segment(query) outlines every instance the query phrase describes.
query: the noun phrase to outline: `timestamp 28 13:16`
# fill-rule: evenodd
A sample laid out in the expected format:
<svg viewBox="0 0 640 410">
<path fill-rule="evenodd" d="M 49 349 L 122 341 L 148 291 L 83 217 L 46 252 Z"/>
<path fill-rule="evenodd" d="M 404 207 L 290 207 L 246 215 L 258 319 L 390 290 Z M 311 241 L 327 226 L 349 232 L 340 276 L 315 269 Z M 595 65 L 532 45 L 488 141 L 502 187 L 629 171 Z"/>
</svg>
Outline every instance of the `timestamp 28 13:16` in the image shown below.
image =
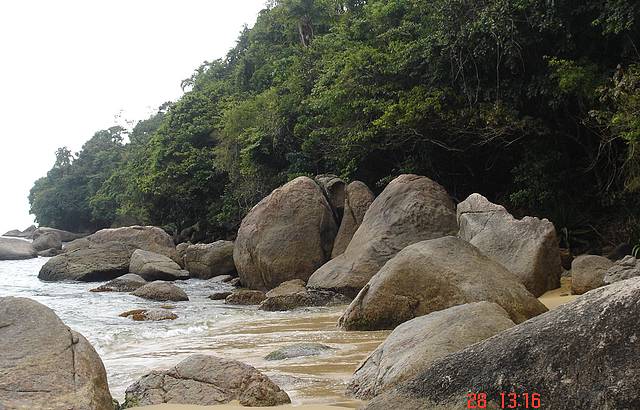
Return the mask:
<svg viewBox="0 0 640 410">
<path fill-rule="evenodd" d="M 540 409 L 542 405 L 541 398 L 539 393 L 532 393 L 500 392 L 497 402 L 499 402 L 502 409 Z M 467 409 L 487 409 L 487 394 L 481 392 L 479 393 L 467 393 Z"/>
</svg>

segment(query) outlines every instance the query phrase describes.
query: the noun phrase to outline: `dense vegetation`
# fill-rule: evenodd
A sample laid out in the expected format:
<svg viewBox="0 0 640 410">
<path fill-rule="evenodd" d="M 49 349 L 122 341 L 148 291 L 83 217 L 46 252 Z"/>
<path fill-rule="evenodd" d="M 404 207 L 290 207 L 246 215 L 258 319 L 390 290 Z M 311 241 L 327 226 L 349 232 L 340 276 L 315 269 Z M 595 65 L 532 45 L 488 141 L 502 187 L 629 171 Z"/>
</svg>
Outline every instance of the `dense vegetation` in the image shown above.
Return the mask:
<svg viewBox="0 0 640 410">
<path fill-rule="evenodd" d="M 242 30 L 236 45 L 224 59 L 205 63 L 182 85 L 186 93 L 176 102 L 162 106 L 155 116 L 139 123 L 130 133 L 118 127 L 96 133 L 76 156 L 60 148 L 54 168 L 34 185 L 29 199 L 39 223 L 77 231 L 133 222 L 156 224 L 198 240 L 231 236 L 246 211 L 273 188 L 298 175 L 332 172 L 348 180 L 359 179 L 378 191 L 397 174 L 410 172 L 426 175 L 443 184 L 458 201 L 475 191 L 507 205 L 517 216 L 527 213 L 551 218 L 567 246 L 577 248 L 640 239 L 640 49 L 640 4 L 632 0 L 275 0 L 261 12 L 254 28 Z"/>
</svg>

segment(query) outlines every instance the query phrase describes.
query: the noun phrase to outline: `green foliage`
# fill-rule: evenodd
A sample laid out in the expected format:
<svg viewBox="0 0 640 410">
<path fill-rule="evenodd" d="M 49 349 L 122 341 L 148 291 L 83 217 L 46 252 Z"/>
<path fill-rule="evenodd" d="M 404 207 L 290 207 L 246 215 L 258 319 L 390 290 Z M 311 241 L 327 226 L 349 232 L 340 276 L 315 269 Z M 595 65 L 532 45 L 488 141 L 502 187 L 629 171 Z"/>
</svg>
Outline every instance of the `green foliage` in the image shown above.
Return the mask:
<svg viewBox="0 0 640 410">
<path fill-rule="evenodd" d="M 584 226 L 619 225 L 620 221 L 639 220 L 636 193 L 640 186 L 639 143 L 640 77 L 638 45 L 640 7 L 633 0 L 485 0 L 479 1 L 457 0 L 274 0 L 260 13 L 254 27 L 242 29 L 235 47 L 223 59 L 204 63 L 182 84 L 185 94 L 174 104 L 166 104 L 155 116 L 139 123 L 129 135 L 129 143 L 115 147 L 89 147 L 93 161 L 74 159 L 67 151 L 58 151 L 56 164 L 45 179 L 37 181 L 29 198 L 40 222 L 66 226 L 72 220 L 95 226 L 109 225 L 120 218 L 164 226 L 176 233 L 193 226 L 203 238 L 231 236 L 246 211 L 277 186 L 296 176 L 332 172 L 348 180 L 359 179 L 378 190 L 399 173 L 414 172 L 434 178 L 460 200 L 473 191 L 507 203 L 517 214 L 531 213 L 551 217 L 565 234 L 567 244 L 599 240 L 582 232 Z M 582 222 L 563 217 L 561 209 L 581 209 Z M 90 172 L 74 172 L 81 168 L 97 168 Z M 104 150 L 102 162 L 95 151 Z M 54 204 L 65 197 L 65 206 Z M 615 207 L 622 200 L 628 207 Z"/>
</svg>

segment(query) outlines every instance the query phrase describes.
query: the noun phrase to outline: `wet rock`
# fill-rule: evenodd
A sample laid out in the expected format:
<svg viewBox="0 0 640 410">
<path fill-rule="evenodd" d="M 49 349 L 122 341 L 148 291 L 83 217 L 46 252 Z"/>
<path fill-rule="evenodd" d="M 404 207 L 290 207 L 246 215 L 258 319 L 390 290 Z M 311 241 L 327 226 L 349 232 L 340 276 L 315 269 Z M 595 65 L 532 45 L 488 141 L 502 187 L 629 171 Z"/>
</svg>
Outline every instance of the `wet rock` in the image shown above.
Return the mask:
<svg viewBox="0 0 640 410">
<path fill-rule="evenodd" d="M 98 287 L 89 291 L 94 292 L 132 292 L 148 283 L 146 280 L 138 275 L 134 274 L 125 274 Z"/>
<path fill-rule="evenodd" d="M 540 296 L 548 290 L 560 288 L 560 276 L 562 272 L 559 244 L 554 225 L 546 219 L 528 217 L 518 220 L 508 213 L 504 207 L 492 203 L 480 194 L 473 194 L 457 206 L 457 216 L 460 227 L 458 236 L 474 245 L 487 256 L 500 263 L 516 275 L 529 291 L 536 297 Z"/>
<path fill-rule="evenodd" d="M 613 262 L 607 258 L 595 255 L 581 255 L 573 261 L 571 270 L 572 282 L 571 286 L 572 290 L 572 294 L 579 295 L 604 285 L 603 279 L 606 271 L 613 266 Z"/>
<path fill-rule="evenodd" d="M 365 330 L 392 329 L 399 324 L 416 317 L 457 305 L 474 302 L 487 301 L 496 303 L 505 309 L 512 321 L 519 323 L 547 311 L 543 304 L 527 291 L 515 275 L 496 262 L 490 259 L 469 243 L 455 237 L 450 236 L 421 242 L 408 246 L 387 263 L 369 282 L 347 309 L 339 321 L 339 325 L 348 330 Z"/>
<path fill-rule="evenodd" d="M 180 280 L 184 280 L 189 278 L 189 272 L 182 270 L 178 263 L 166 256 L 152 252 L 137 249 L 133 253 L 130 260 L 129 271 L 140 276 L 148 281 L 159 280 L 169 281 Z"/>
<path fill-rule="evenodd" d="M 24 240 L 11 238 L 0 238 L 0 260 L 16 260 L 31 259 L 37 257 L 37 251 L 33 248 L 32 244 Z"/>
<path fill-rule="evenodd" d="M 134 295 L 146 299 L 158 301 L 188 301 L 189 299 L 186 293 L 180 288 L 170 283 L 161 281 L 154 281 L 139 288 L 132 293 Z"/>
<path fill-rule="evenodd" d="M 57 235 L 53 233 L 48 233 L 41 235 L 33 241 L 32 245 L 37 252 L 45 251 L 51 249 L 58 250 L 62 250 L 62 243 Z"/>
<path fill-rule="evenodd" d="M 290 403 L 289 396 L 276 385 L 267 377 L 251 366 L 240 362 L 207 355 L 191 355 L 171 369 L 164 371 L 154 371 L 144 376 L 127 388 L 124 408 L 165 403 L 203 405 L 214 405 L 228 403 L 237 399 L 242 406 L 273 406 Z"/>
<path fill-rule="evenodd" d="M 505 310 L 497 304 L 488 302 L 478 302 L 453 307 L 415 318 L 396 327 L 386 340 L 365 360 L 355 372 L 349 383 L 347 390 L 348 394 L 361 399 L 369 399 L 398 384 L 413 377 L 430 366 L 435 360 L 473 344 L 486 339 L 514 325 Z"/>
<path fill-rule="evenodd" d="M 454 204 L 444 188 L 428 178 L 415 175 L 401 175 L 392 181 L 368 209 L 361 224 L 344 252 L 315 271 L 308 281 L 308 288 L 334 291 L 352 297 L 356 295 L 388 260 L 407 245 L 425 240 L 455 234 L 457 230 Z"/>
<path fill-rule="evenodd" d="M 366 212 L 375 198 L 374 194 L 371 191 L 363 182 L 355 181 L 346 186 L 344 205 L 344 213 L 334 244 L 332 252 L 332 258 L 335 258 L 344 252 L 363 220 Z"/>
<path fill-rule="evenodd" d="M 85 338 L 65 325 L 51 309 L 32 300 L 23 298 L 6 297 L 0 299 L 0 408 L 13 409 L 113 409 L 112 400 L 108 387 L 105 369 L 99 356 Z"/>
<path fill-rule="evenodd" d="M 216 276 L 225 275 L 236 275 L 236 270 L 233 258 L 234 244 L 232 241 L 225 241 L 221 240 L 208 244 L 201 244 L 191 245 L 186 249 L 185 258 L 185 267 L 194 278 L 209 279 Z"/>
<path fill-rule="evenodd" d="M 640 277 L 596 289 L 558 308 L 506 330 L 491 338 L 439 359 L 412 379 L 377 397 L 366 406 L 370 410 L 387 410 L 391 408 L 414 409 L 462 409 L 467 407 L 467 392 L 483 392 L 487 394 L 487 408 L 500 408 L 500 392 L 535 393 L 540 395 L 543 409 L 597 409 L 602 410 L 637 409 L 640 405 L 640 373 L 637 360 L 640 354 L 637 319 L 640 315 Z"/>
<path fill-rule="evenodd" d="M 236 277 L 226 282 L 227 283 L 231 286 L 237 288 L 241 286 L 241 282 L 240 278 Z"/>
<path fill-rule="evenodd" d="M 130 318 L 135 321 L 155 321 L 174 320 L 178 318 L 176 314 L 166 309 L 159 308 L 161 309 L 138 309 L 124 312 L 119 315 L 121 317 Z"/>
<path fill-rule="evenodd" d="M 234 249 L 234 260 L 241 282 L 248 288 L 268 291 L 286 280 L 296 279 L 307 280 L 312 273 L 330 258 L 333 242 L 338 229 L 331 208 L 320 187 L 309 177 L 299 177 L 275 190 L 251 209 L 241 223 Z"/>
<path fill-rule="evenodd" d="M 282 360 L 292 358 L 311 356 L 316 356 L 332 352 L 336 349 L 319 343 L 301 343 L 282 347 L 268 354 L 264 359 L 271 361 Z"/>
<path fill-rule="evenodd" d="M 260 305 L 260 310 L 271 311 L 284 311 L 302 307 L 325 306 L 333 305 L 348 304 L 351 300 L 343 295 L 328 291 L 321 291 L 310 289 L 306 289 L 304 281 L 298 279 L 286 282 L 266 293 L 266 298 Z"/>
<path fill-rule="evenodd" d="M 632 256 L 627 256 L 618 261 L 605 272 L 603 279 L 603 284 L 607 285 L 624 280 L 640 276 L 640 260 Z"/>
<path fill-rule="evenodd" d="M 228 296 L 226 297 L 225 302 L 226 304 L 235 305 L 259 305 L 266 297 L 265 293 L 261 291 L 245 289 L 238 289 Z"/>
<path fill-rule="evenodd" d="M 234 292 L 228 291 L 221 291 L 219 292 L 215 292 L 208 296 L 210 297 L 207 297 L 211 300 L 224 300 Z"/>
<path fill-rule="evenodd" d="M 230 275 L 218 275 L 208 280 L 209 283 L 227 283 L 231 281 L 234 277 Z"/>
</svg>

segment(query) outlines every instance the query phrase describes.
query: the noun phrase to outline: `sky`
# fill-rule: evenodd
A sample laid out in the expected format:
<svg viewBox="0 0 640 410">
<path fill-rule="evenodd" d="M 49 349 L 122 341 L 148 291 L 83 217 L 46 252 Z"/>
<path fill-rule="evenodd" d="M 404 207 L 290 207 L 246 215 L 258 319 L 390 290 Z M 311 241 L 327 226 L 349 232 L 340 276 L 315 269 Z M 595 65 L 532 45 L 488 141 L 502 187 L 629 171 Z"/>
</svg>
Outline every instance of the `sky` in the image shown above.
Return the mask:
<svg viewBox="0 0 640 410">
<path fill-rule="evenodd" d="M 144 119 L 165 101 L 174 101 L 183 93 L 179 85 L 203 62 L 223 57 L 234 44 L 244 24 L 253 25 L 266 0 L 115 0 L 106 1 L 27 0 L 0 2 L 0 196 L 0 235 L 13 228 L 23 229 L 34 223 L 33 215 L 29 215 L 28 193 L 34 181 L 45 174 L 54 163 L 54 151 L 65 145 L 75 152 L 96 132 L 126 120 L 133 121 Z"/>
</svg>

